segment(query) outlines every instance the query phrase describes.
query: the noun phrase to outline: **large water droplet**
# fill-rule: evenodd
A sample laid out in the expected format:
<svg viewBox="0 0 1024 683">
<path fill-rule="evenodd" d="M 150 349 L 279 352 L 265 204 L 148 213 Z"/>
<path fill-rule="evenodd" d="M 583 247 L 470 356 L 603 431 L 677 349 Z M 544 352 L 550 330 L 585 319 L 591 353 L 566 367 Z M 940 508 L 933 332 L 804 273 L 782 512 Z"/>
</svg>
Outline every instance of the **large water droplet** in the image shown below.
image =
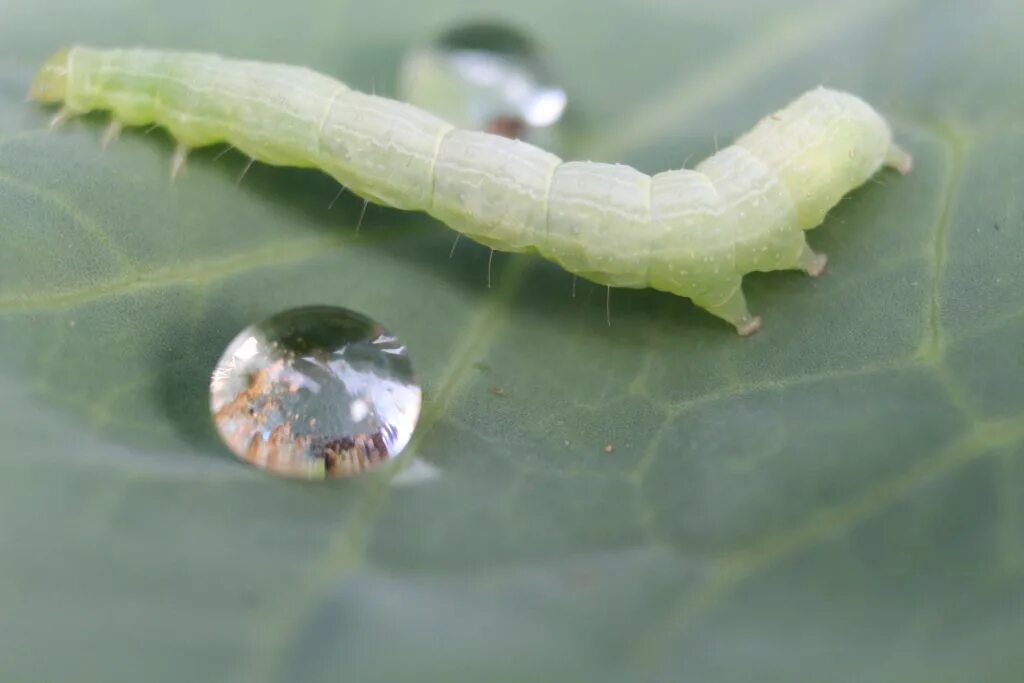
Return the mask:
<svg viewBox="0 0 1024 683">
<path fill-rule="evenodd" d="M 530 141 L 550 148 L 558 145 L 551 127 L 562 117 L 567 101 L 565 90 L 551 83 L 534 43 L 517 30 L 500 24 L 476 23 L 456 27 L 444 33 L 428 46 L 410 51 L 403 62 L 399 77 L 400 96 L 408 102 L 432 111 L 460 127 L 482 130 Z"/>
<path fill-rule="evenodd" d="M 422 392 L 415 380 L 405 347 L 377 322 L 347 309 L 327 306 L 310 306 L 283 311 L 243 330 L 228 346 L 214 371 L 211 382 L 211 410 L 222 439 L 239 458 L 278 474 L 313 479 L 353 474 L 397 455 L 407 445 L 419 416 Z"/>
</svg>

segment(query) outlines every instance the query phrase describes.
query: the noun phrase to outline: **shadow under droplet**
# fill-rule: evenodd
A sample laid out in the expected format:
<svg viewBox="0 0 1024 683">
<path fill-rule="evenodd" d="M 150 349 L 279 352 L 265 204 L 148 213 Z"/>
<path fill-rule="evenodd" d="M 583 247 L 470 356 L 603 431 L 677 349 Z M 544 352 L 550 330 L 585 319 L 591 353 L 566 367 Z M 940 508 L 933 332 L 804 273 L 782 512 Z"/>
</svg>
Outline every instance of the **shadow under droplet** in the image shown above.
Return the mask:
<svg viewBox="0 0 1024 683">
<path fill-rule="evenodd" d="M 166 415 L 179 437 L 192 445 L 201 453 L 227 458 L 232 457 L 220 440 L 212 421 L 209 406 L 210 377 L 217 361 L 232 338 L 252 320 L 243 312 L 219 305 L 205 308 L 195 320 L 180 320 L 174 325 L 179 329 L 178 342 L 159 358 L 154 389 L 156 402 Z"/>
</svg>

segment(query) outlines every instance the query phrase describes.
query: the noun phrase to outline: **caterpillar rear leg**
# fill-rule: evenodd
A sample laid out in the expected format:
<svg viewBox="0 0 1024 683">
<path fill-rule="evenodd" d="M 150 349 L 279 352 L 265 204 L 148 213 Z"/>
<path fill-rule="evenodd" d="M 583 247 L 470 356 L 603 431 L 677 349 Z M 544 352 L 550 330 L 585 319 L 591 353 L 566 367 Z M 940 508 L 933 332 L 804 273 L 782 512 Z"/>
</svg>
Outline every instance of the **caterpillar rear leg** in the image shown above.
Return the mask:
<svg viewBox="0 0 1024 683">
<path fill-rule="evenodd" d="M 749 310 L 740 284 L 724 302 L 710 302 L 697 297 L 693 298 L 694 303 L 714 315 L 732 324 L 740 336 L 750 336 L 760 329 L 762 322 L 761 316 L 752 315 Z"/>
<path fill-rule="evenodd" d="M 816 277 L 822 274 L 825 270 L 827 265 L 828 259 L 827 255 L 815 252 L 805 243 L 803 250 L 800 256 L 799 268 L 812 277 Z"/>
</svg>

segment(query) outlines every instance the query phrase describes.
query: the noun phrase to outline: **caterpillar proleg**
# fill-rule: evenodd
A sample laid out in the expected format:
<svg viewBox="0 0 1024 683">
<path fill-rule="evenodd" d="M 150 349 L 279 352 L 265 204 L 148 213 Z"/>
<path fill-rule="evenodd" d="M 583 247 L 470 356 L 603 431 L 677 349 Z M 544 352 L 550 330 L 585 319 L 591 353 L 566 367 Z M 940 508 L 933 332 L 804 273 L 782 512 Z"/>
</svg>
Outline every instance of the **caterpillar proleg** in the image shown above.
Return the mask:
<svg viewBox="0 0 1024 683">
<path fill-rule="evenodd" d="M 747 335 L 757 330 L 761 319 L 749 313 L 741 285 L 745 273 L 796 268 L 815 276 L 824 269 L 825 257 L 810 250 L 804 237 L 845 194 L 864 183 L 884 165 L 908 173 L 912 158 L 892 142 L 891 127 L 871 106 L 851 94 L 823 88 L 810 90 L 692 169 L 671 170 L 650 176 L 624 165 L 567 161 L 529 144 L 488 133 L 457 129 L 440 118 L 405 103 L 354 91 L 338 81 L 302 67 L 226 59 L 216 55 L 145 50 L 101 50 L 78 46 L 61 50 L 47 60 L 31 86 L 30 97 L 41 102 L 64 102 L 59 118 L 100 110 L 112 111 L 111 140 L 122 126 L 162 125 L 179 141 L 172 172 L 180 171 L 189 149 L 225 141 L 253 159 L 270 164 L 320 168 L 350 191 L 380 205 L 427 212 L 460 233 L 496 250 L 539 253 L 574 274 L 607 286 L 658 289 L 686 297 Z"/>
</svg>

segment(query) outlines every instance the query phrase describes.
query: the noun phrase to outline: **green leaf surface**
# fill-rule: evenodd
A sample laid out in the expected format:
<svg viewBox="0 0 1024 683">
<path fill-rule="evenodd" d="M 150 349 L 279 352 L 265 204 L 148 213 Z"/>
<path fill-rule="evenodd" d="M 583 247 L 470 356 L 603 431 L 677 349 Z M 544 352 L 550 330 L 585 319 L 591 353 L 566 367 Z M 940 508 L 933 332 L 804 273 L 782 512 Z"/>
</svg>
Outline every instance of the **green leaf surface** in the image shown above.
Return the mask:
<svg viewBox="0 0 1024 683">
<path fill-rule="evenodd" d="M 1019 1 L 597 0 L 302 2 L 5 0 L 0 15 L 0 681 L 376 681 L 1015 682 L 1024 679 L 1024 116 L 1024 10 Z M 832 258 L 825 278 L 779 273 L 748 278 L 749 299 L 766 327 L 747 340 L 683 300 L 651 291 L 613 290 L 608 328 L 603 288 L 580 282 L 535 257 L 497 255 L 492 288 L 486 288 L 487 250 L 464 240 L 449 260 L 452 233 L 425 216 L 371 208 L 358 235 L 359 200 L 347 198 L 327 210 L 337 186 L 318 172 L 257 166 L 236 186 L 244 158 L 196 153 L 182 182 L 167 181 L 171 143 L 163 133 L 135 131 L 101 152 L 102 116 L 45 131 L 49 112 L 23 100 L 33 70 L 65 42 L 197 49 L 312 66 L 369 91 L 391 92 L 402 51 L 458 21 L 502 17 L 538 37 L 571 96 L 574 156 L 627 162 L 652 173 L 700 157 L 818 82 L 855 91 L 884 111 L 918 164 L 906 179 L 885 171 L 838 206 L 810 241 Z M 206 408 L 208 374 L 227 341 L 244 325 L 286 307 L 313 303 L 350 306 L 385 322 L 408 344 L 426 392 L 425 413 L 410 453 L 441 470 L 437 481 L 399 487 L 391 470 L 325 485 L 283 481 L 237 463 L 216 440 Z"/>
</svg>

